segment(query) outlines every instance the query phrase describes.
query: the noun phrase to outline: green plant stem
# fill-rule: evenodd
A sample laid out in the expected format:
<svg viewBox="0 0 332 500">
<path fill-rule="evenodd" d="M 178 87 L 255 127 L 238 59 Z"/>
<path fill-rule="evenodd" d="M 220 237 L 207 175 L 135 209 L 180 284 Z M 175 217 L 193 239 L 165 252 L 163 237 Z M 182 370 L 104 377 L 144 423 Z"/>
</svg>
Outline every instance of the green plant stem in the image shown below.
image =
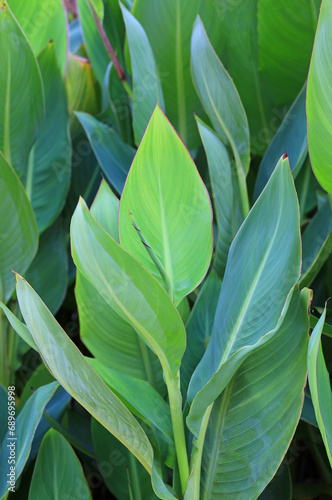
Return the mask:
<svg viewBox="0 0 332 500">
<path fill-rule="evenodd" d="M 130 98 L 132 100 L 133 96 L 132 91 L 128 83 L 124 72 L 116 56 L 112 46 L 103 27 L 103 25 L 90 1 L 89 0 L 89 5 L 94 21 L 102 40 L 106 50 L 108 53 L 118 76 Z"/>
<path fill-rule="evenodd" d="M 77 449 L 86 455 L 92 458 L 96 458 L 95 457 L 92 451 L 83 444 L 80 442 L 75 438 L 60 424 L 45 410 L 44 409 L 43 416 L 43 417 L 48 424 L 55 430 L 59 432 L 62 436 L 66 438 L 68 442 L 74 446 Z"/>
<path fill-rule="evenodd" d="M 14 385 L 14 379 L 15 375 L 14 364 L 17 351 L 17 347 L 18 343 L 17 344 L 18 336 L 16 332 L 15 332 L 11 326 L 10 325 L 9 332 L 9 356 L 8 354 L 9 360 L 9 385 Z"/>
<path fill-rule="evenodd" d="M 175 446 L 180 478 L 182 493 L 184 494 L 186 490 L 189 474 L 189 467 L 186 443 L 184 425 L 182 410 L 182 397 L 180 389 L 179 378 L 164 370 L 166 383 L 168 390 L 169 401 Z"/>
</svg>

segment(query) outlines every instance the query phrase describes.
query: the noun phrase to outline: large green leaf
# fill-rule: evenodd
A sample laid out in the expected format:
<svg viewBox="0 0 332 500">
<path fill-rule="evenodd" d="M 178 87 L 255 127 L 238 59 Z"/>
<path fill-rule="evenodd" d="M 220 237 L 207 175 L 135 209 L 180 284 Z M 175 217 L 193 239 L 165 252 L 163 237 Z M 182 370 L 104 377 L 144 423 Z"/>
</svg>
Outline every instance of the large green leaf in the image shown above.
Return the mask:
<svg viewBox="0 0 332 500">
<path fill-rule="evenodd" d="M 281 158 L 267 185 L 238 232 L 231 246 L 218 304 L 210 342 L 200 363 L 194 373 L 189 388 L 189 400 L 194 400 L 190 412 L 191 425 L 197 433 L 205 410 L 217 397 L 231 378 L 243 357 L 262 337 L 276 325 L 289 290 L 299 278 L 301 261 L 301 256 L 298 202 L 288 160 Z"/>
<path fill-rule="evenodd" d="M 5 1 L 1 0 L 0 5 L 0 22 L 1 26 L 0 37 L 0 50 L 2 57 L 0 76 L 0 150 L 20 177 L 27 167 L 29 152 L 39 132 L 44 114 L 44 91 L 40 71 L 35 57 L 26 37 L 17 23 Z"/>
<path fill-rule="evenodd" d="M 193 308 L 186 324 L 187 340 L 187 347 L 182 360 L 181 367 L 181 381 L 182 393 L 185 395 L 187 391 L 191 377 L 196 367 L 200 361 L 206 349 L 211 337 L 214 319 L 221 287 L 221 281 L 215 272 L 211 271 L 202 288 Z"/>
<path fill-rule="evenodd" d="M 214 403 L 205 438 L 202 461 L 201 500 L 245 498 L 254 499 L 262 492 L 276 472 L 289 446 L 299 420 L 303 401 L 306 378 L 306 358 L 309 324 L 308 320 L 309 290 L 304 289 L 299 296 L 299 287 L 295 287 L 276 331 L 267 336 L 269 340 L 252 352 L 235 374 L 219 398 Z"/>
<path fill-rule="evenodd" d="M 306 121 L 305 107 L 306 91 L 305 85 L 289 110 L 266 151 L 260 164 L 259 171 L 257 175 L 255 187 L 255 200 L 257 198 L 265 186 L 280 156 L 286 151 L 288 155 L 291 169 L 295 178 L 304 161 L 307 154 L 307 144 Z"/>
<path fill-rule="evenodd" d="M 42 417 L 45 407 L 59 386 L 57 382 L 53 382 L 39 388 L 33 393 L 16 419 L 15 424 L 14 436 L 11 430 L 8 430 L 1 447 L 0 458 L 0 467 L 2 475 L 6 478 L 13 463 L 9 463 L 9 456 L 10 449 L 14 451 L 15 459 L 15 477 L 17 481 L 28 459 L 30 452 L 33 439 L 38 425 Z M 0 499 L 7 491 L 8 484 L 4 481 L 0 481 Z M 7 445 L 15 444 L 11 448 Z"/>
<path fill-rule="evenodd" d="M 305 230 L 302 237 L 302 273 L 300 281 L 300 287 L 309 286 L 322 267 L 329 256 L 332 252 L 332 217 L 331 208 L 327 197 Z"/>
<path fill-rule="evenodd" d="M 141 338 L 158 356 L 165 372 L 176 374 L 179 368 L 185 347 L 185 330 L 179 314 L 166 292 L 152 275 L 134 258 L 103 230 L 90 213 L 83 200 L 80 200 L 72 219 L 71 230 L 72 254 L 78 270 L 91 282 L 114 311 L 133 326 Z"/>
<path fill-rule="evenodd" d="M 232 80 L 215 53 L 209 41 L 202 22 L 199 16 L 196 20 L 193 32 L 191 44 L 191 55 L 193 79 L 199 96 L 204 108 L 208 115 L 214 128 L 219 136 L 225 144 L 231 147 L 237 166 L 247 172 L 249 168 L 250 159 L 249 132 L 247 118 L 240 98 Z"/>
<path fill-rule="evenodd" d="M 45 49 L 39 55 L 38 60 L 43 80 L 45 92 L 45 119 L 37 139 L 30 153 L 27 170 L 22 179 L 36 215 L 39 231 L 41 232 L 51 225 L 63 208 L 70 183 L 71 169 L 71 143 L 69 135 L 69 119 L 65 87 L 55 55 L 53 43 L 49 43 Z"/>
<path fill-rule="evenodd" d="M 32 0 L 28 3 L 24 0 L 9 0 L 10 8 L 28 39 L 36 55 L 52 40 L 54 44 L 56 56 L 63 76 L 66 70 L 68 37 L 67 26 L 67 18 L 62 0 L 52 0 L 52 2 L 41 3 L 39 0 Z"/>
<path fill-rule="evenodd" d="M 38 239 L 38 233 L 36 220 L 30 203 L 23 187 L 16 174 L 0 152 L 0 259 L 0 299 L 6 303 L 9 299 L 13 292 L 15 287 L 15 279 L 11 270 L 14 269 L 18 272 L 24 273 L 33 259 L 37 249 Z"/>
<path fill-rule="evenodd" d="M 163 379 L 163 375 L 160 363 L 156 356 L 138 336 L 133 327 L 111 308 L 93 285 L 78 271 L 77 276 L 75 291 L 79 314 L 80 328 L 80 335 L 84 343 L 95 357 L 108 367 L 130 376 L 147 381 L 164 396 L 166 388 Z M 118 228 L 117 223 L 119 202 L 104 180 L 91 207 L 91 213 L 99 223 L 114 239 L 118 241 Z"/>
<path fill-rule="evenodd" d="M 66 236 L 62 218 L 58 220 L 41 235 L 37 254 L 30 266 L 25 276 L 54 315 L 57 312 L 63 301 L 67 290 L 68 280 L 68 262 Z"/>
<path fill-rule="evenodd" d="M 105 365 L 96 359 L 92 358 L 87 358 L 89 362 L 102 379 L 109 387 L 123 398 L 148 422 L 162 433 L 164 439 L 169 443 L 174 445 L 170 409 L 168 405 L 155 389 L 147 382 L 127 375 L 111 369 L 110 365 Z"/>
<path fill-rule="evenodd" d="M 332 397 L 330 381 L 330 376 L 327 370 L 323 354 L 321 342 L 321 336 L 326 314 L 326 307 L 311 335 L 309 343 L 307 359 L 308 367 L 308 378 L 312 400 L 318 425 L 321 433 L 328 457 L 331 466 L 332 468 Z"/>
<path fill-rule="evenodd" d="M 267 85 L 276 105 L 284 104 L 292 101 L 300 90 L 307 76 L 316 26 L 319 6 L 321 0 L 283 0 L 276 2 L 272 0 L 258 0 L 258 15 L 259 61 L 259 69 L 262 76 Z"/>
<path fill-rule="evenodd" d="M 99 377 L 88 362 L 73 343 L 60 326 L 42 301 L 24 279 L 17 275 L 17 294 L 21 312 L 46 366 L 66 390 L 70 394 L 111 432 L 138 458 L 146 469 L 151 472 L 152 467 L 153 453 L 151 445 L 145 433 L 132 415 L 122 403 Z"/>
<path fill-rule="evenodd" d="M 212 249 L 212 213 L 208 193 L 188 152 L 173 128 L 159 107 L 157 106 L 153 114 L 129 172 L 120 203 L 119 220 L 119 233 L 121 245 L 139 260 L 153 274 L 163 283 L 173 301 L 179 300 L 196 288 L 203 278 L 210 264 Z M 138 233 L 143 234 L 145 245 L 141 240 Z M 138 229 L 135 229 L 131 214 Z M 156 257 L 152 261 L 151 252 Z"/>
<path fill-rule="evenodd" d="M 40 500 L 62 498 L 69 498 L 73 500 L 91 500 L 91 493 L 83 472 L 82 465 L 71 447 L 63 436 L 51 428 L 44 437 L 40 448 L 34 469 L 29 492 L 29 500 Z"/>
<path fill-rule="evenodd" d="M 25 324 L 19 320 L 7 306 L 0 301 L 0 307 L 5 314 L 8 321 L 13 329 L 20 337 L 29 346 L 35 350 L 38 351 L 37 347 L 33 339 L 29 330 Z"/>
<path fill-rule="evenodd" d="M 141 140 L 153 111 L 157 104 L 163 109 L 165 109 L 163 94 L 158 71 L 150 44 L 146 34 L 139 22 L 135 18 L 125 7 L 121 7 L 126 27 L 129 49 L 130 53 L 133 78 L 133 126 L 136 144 L 138 145 Z"/>
<path fill-rule="evenodd" d="M 75 113 L 84 128 L 94 152 L 103 171 L 107 179 L 114 187 L 119 194 L 121 194 L 129 169 L 135 154 L 135 150 L 123 142 L 116 132 L 106 124 L 100 122 L 93 117 L 85 113 Z"/>
<path fill-rule="evenodd" d="M 332 44 L 332 0 L 323 0 L 320 13 L 308 78 L 307 95 L 308 144 L 312 167 L 317 179 L 324 189 L 331 193 L 332 191 L 332 152 L 329 146 L 332 132 L 332 106 L 331 93 L 332 65 L 330 55 L 330 48 Z"/>
<path fill-rule="evenodd" d="M 189 149 L 196 147 L 199 143 L 193 112 L 200 113 L 201 107 L 191 79 L 190 68 L 188 63 L 190 56 L 190 38 L 194 21 L 198 13 L 202 0 L 192 0 L 186 3 L 179 0 L 165 0 L 161 2 L 157 0 L 136 0 L 134 4 L 133 13 L 143 27 L 149 39 L 154 55 L 161 81 L 167 115 Z"/>
<path fill-rule="evenodd" d="M 226 265 L 227 257 L 230 245 L 238 229 L 234 215 L 235 192 L 233 192 L 232 177 L 232 167 L 228 152 L 224 145 L 212 130 L 204 124 L 202 120 L 196 118 L 197 123 L 207 157 L 212 189 L 218 234 L 215 245 L 214 267 L 221 278 L 223 277 Z"/>
<path fill-rule="evenodd" d="M 111 434 L 94 418 L 91 425 L 92 439 L 98 466 L 99 469 L 108 488 L 118 500 L 133 500 L 131 499 L 154 500 L 157 498 L 153 492 L 150 479 L 146 471 L 134 456 Z"/>
</svg>

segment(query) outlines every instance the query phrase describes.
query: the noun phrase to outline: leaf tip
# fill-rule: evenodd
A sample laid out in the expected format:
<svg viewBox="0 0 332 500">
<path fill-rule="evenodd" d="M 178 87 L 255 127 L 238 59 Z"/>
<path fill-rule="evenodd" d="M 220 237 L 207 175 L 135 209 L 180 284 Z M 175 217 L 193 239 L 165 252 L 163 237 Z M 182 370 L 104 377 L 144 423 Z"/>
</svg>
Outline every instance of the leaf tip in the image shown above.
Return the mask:
<svg viewBox="0 0 332 500">
<path fill-rule="evenodd" d="M 284 160 L 288 158 L 288 155 L 285 149 L 284 151 L 284 155 L 283 153 L 282 159 Z"/>
</svg>

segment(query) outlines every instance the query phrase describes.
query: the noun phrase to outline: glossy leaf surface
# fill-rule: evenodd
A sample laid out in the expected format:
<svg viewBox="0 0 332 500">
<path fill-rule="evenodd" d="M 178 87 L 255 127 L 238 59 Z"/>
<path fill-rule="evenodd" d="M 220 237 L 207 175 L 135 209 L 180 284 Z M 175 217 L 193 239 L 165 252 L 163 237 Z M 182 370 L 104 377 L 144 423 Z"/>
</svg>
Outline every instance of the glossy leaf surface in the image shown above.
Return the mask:
<svg viewBox="0 0 332 500">
<path fill-rule="evenodd" d="M 26 170 L 30 150 L 39 132 L 44 114 L 44 91 L 40 71 L 35 56 L 27 39 L 11 12 L 6 1 L 0 0 L 0 21 L 1 25 L 0 40 L 0 51 L 2 55 L 0 78 L 0 150 L 20 177 Z"/>
<path fill-rule="evenodd" d="M 142 463 L 147 470 L 151 472 L 153 452 L 149 441 L 141 427 L 127 409 L 102 381 L 54 318 L 38 296 L 25 280 L 17 275 L 17 294 L 22 314 L 46 366 L 66 390 L 70 394 L 111 432 L 120 439 Z"/>
<path fill-rule="evenodd" d="M 32 208 L 25 191 L 19 179 L 11 167 L 0 152 L 0 212 L 2 215 L 0 218 L 0 299 L 6 303 L 9 299 L 13 292 L 15 287 L 15 278 L 12 269 L 14 269 L 18 272 L 24 273 L 33 259 L 37 249 L 38 239 L 37 223 Z"/>
<path fill-rule="evenodd" d="M 39 500 L 61 498 L 70 498 L 74 500 L 91 500 L 91 494 L 80 463 L 73 450 L 64 437 L 59 433 L 51 428 L 44 437 L 39 451 L 32 478 L 29 493 L 29 500 Z"/>
<path fill-rule="evenodd" d="M 332 109 L 331 92 L 332 66 L 330 55 L 330 48 L 332 44 L 332 0 L 323 0 L 320 13 L 314 45 L 308 78 L 307 99 L 308 139 L 309 152 L 313 170 L 318 181 L 327 192 L 332 193 L 332 152 L 329 146 L 332 132 Z"/>
<path fill-rule="evenodd" d="M 167 285 L 167 291 L 174 302 L 182 298 L 193 290 L 202 280 L 210 264 L 212 249 L 212 213 L 208 193 L 188 152 L 171 125 L 159 107 L 156 107 L 129 172 L 121 198 L 119 216 L 119 233 L 121 245 L 139 260 L 163 285 Z M 163 278 L 133 225 L 133 219 L 148 245 L 163 267 Z"/>
<path fill-rule="evenodd" d="M 133 78 L 133 124 L 135 140 L 137 146 L 141 140 L 153 111 L 157 104 L 163 109 L 165 108 L 163 94 L 157 67 L 151 47 L 145 31 L 135 17 L 123 6 L 122 11 L 126 27 L 129 49 L 130 53 Z"/>
<path fill-rule="evenodd" d="M 191 409 L 191 418 L 198 422 L 203 412 L 214 400 L 230 379 L 237 364 L 237 352 L 246 345 L 248 349 L 269 331 L 275 328 L 289 290 L 299 278 L 301 259 L 298 204 L 294 185 L 288 161 L 281 158 L 269 182 L 241 227 L 231 246 L 219 299 L 210 342 L 206 351 L 191 380 L 188 394 L 191 400 L 196 397 Z"/>
<path fill-rule="evenodd" d="M 327 455 L 332 468 L 332 397 L 330 381 L 330 377 L 326 367 L 321 342 L 321 336 L 326 314 L 326 308 L 324 311 L 320 318 L 311 335 L 309 343 L 307 360 L 308 364 L 308 378 L 312 400 L 318 424 L 326 450 Z"/>
</svg>

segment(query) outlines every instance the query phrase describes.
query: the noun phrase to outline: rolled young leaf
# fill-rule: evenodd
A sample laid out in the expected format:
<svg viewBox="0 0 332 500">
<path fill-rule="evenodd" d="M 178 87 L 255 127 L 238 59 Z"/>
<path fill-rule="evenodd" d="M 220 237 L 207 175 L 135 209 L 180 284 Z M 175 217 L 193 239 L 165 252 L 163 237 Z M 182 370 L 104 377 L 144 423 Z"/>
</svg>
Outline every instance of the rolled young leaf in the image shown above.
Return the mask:
<svg viewBox="0 0 332 500">
<path fill-rule="evenodd" d="M 119 235 L 121 245 L 139 260 L 166 288 L 169 295 L 175 303 L 197 287 L 204 277 L 210 264 L 213 240 L 212 227 L 212 213 L 210 201 L 206 188 L 199 175 L 195 165 L 186 148 L 158 105 L 154 111 L 129 172 L 120 202 L 119 219 Z M 154 261 L 151 257 L 151 252 L 156 256 Z M 159 268 L 154 262 L 159 260 Z"/>
</svg>

